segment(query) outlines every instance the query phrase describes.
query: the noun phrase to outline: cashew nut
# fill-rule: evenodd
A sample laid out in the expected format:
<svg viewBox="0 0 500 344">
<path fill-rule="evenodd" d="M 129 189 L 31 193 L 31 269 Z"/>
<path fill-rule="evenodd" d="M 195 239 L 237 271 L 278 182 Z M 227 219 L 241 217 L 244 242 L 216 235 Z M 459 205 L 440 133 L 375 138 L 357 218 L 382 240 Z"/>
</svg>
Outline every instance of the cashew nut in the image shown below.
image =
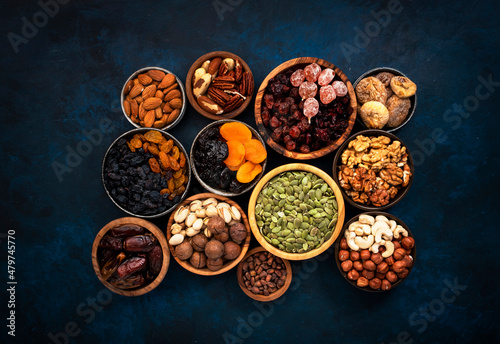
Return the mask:
<svg viewBox="0 0 500 344">
<path fill-rule="evenodd" d="M 375 218 L 376 223 L 377 221 L 381 221 L 385 222 L 389 225 L 390 225 L 389 221 L 387 217 L 383 215 L 379 215 L 375 217 Z"/>
<path fill-rule="evenodd" d="M 360 222 L 358 221 L 354 221 L 356 222 L 351 223 L 351 225 L 349 225 L 348 229 L 350 232 L 354 232 L 356 228 L 358 228 L 360 226 Z"/>
<path fill-rule="evenodd" d="M 401 225 L 397 225 L 397 226 L 394 232 L 394 238 L 398 239 L 400 236 L 400 234 L 403 234 L 404 237 L 406 237 L 408 236 L 408 232 Z"/>
<path fill-rule="evenodd" d="M 361 237 L 357 236 L 354 240 L 357 245 L 362 249 L 367 249 L 371 247 L 371 246 L 374 242 L 374 236 L 372 235 L 367 236 L 369 237 Z"/>
<path fill-rule="evenodd" d="M 374 224 L 375 220 L 373 216 L 367 215 L 360 215 L 358 221 L 363 224 L 372 225 Z"/>
<path fill-rule="evenodd" d="M 382 228 L 378 230 L 375 236 L 375 242 L 379 243 L 382 239 L 382 235 L 386 240 L 392 240 L 393 234 L 393 232 L 388 228 Z"/>
<path fill-rule="evenodd" d="M 397 226 L 397 225 L 396 221 L 392 220 L 390 220 L 389 223 L 391 231 L 393 231 L 394 232 Z"/>
<path fill-rule="evenodd" d="M 375 236 L 380 229 L 385 229 L 390 230 L 389 224 L 385 222 L 380 220 L 378 220 L 372 225 L 371 230 L 372 234 Z"/>
<path fill-rule="evenodd" d="M 385 245 L 384 245 L 386 249 L 382 255 L 383 258 L 387 258 L 391 256 L 394 252 L 394 244 L 390 241 L 386 241 Z"/>
<path fill-rule="evenodd" d="M 372 233 L 371 228 L 371 226 L 367 224 L 364 224 L 360 227 L 362 227 L 364 234 L 364 235 L 368 235 L 372 234 L 371 231 Z"/>
<path fill-rule="evenodd" d="M 363 229 L 359 226 L 360 227 L 356 227 L 354 230 L 354 233 L 358 236 L 363 236 L 364 234 L 364 233 Z"/>
<path fill-rule="evenodd" d="M 359 250 L 359 246 L 354 242 L 354 239 L 357 238 L 354 232 L 350 232 L 347 238 L 347 243 L 351 250 L 357 251 Z"/>
</svg>

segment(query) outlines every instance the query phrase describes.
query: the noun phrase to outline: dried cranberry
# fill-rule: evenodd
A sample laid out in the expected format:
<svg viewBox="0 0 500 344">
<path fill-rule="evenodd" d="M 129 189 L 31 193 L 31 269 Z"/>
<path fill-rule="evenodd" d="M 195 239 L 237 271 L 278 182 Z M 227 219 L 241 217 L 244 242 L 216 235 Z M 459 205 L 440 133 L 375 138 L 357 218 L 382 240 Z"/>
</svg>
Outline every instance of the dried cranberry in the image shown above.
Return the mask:
<svg viewBox="0 0 500 344">
<path fill-rule="evenodd" d="M 264 101 L 268 109 L 272 109 L 273 106 L 275 102 L 275 100 L 272 94 L 266 94 L 264 97 Z"/>
<path fill-rule="evenodd" d="M 299 149 L 301 153 L 302 153 L 306 154 L 310 152 L 310 147 L 306 144 L 302 144 L 304 145 L 301 145 Z"/>
<path fill-rule="evenodd" d="M 290 105 L 285 101 L 281 102 L 280 102 L 278 110 L 281 115 L 283 115 L 288 114 Z"/>
<path fill-rule="evenodd" d="M 261 114 L 264 125 L 267 126 L 269 125 L 270 117 L 270 115 L 268 111 L 263 111 L 262 114 Z"/>
<path fill-rule="evenodd" d="M 278 142 L 280 141 L 282 136 L 282 132 L 283 132 L 281 127 L 278 127 L 272 132 L 271 137 L 274 140 L 272 141 Z"/>
<path fill-rule="evenodd" d="M 281 124 L 281 123 L 277 117 L 275 116 L 273 116 L 270 120 L 270 126 L 273 128 L 278 128 Z"/>
<path fill-rule="evenodd" d="M 290 89 L 289 96 L 296 100 L 300 99 L 301 97 L 299 92 L 299 88 L 297 87 L 293 87 Z"/>
<path fill-rule="evenodd" d="M 295 126 L 291 127 L 289 132 L 290 136 L 294 139 L 296 139 L 300 136 L 301 132 L 297 127 L 298 126 Z"/>
<path fill-rule="evenodd" d="M 290 140 L 286 142 L 286 149 L 290 151 L 294 151 L 296 147 L 296 142 L 294 140 L 290 139 Z"/>
</svg>

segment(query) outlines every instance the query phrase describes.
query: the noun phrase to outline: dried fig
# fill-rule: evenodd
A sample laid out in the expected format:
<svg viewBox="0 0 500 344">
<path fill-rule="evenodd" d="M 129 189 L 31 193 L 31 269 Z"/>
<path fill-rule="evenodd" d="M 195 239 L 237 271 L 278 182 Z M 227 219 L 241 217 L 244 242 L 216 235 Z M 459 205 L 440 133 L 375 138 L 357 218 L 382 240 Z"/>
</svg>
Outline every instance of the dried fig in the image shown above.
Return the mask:
<svg viewBox="0 0 500 344">
<path fill-rule="evenodd" d="M 377 101 L 383 104 L 387 101 L 387 94 L 386 89 L 383 83 L 378 79 L 374 77 L 368 77 L 361 80 L 356 87 L 356 93 L 358 102 L 363 104 L 372 101 Z"/>
<path fill-rule="evenodd" d="M 407 98 L 413 96 L 416 92 L 417 88 L 416 84 L 409 79 L 405 77 L 400 76 L 396 76 L 391 79 L 391 80 L 390 84 L 391 88 L 395 94 L 396 95 L 401 98 Z"/>
<path fill-rule="evenodd" d="M 389 119 L 389 112 L 387 108 L 380 102 L 376 101 L 370 101 L 362 105 L 359 111 L 360 116 L 364 123 L 368 128 L 375 129 L 381 129 L 385 126 Z"/>
<path fill-rule="evenodd" d="M 394 95 L 387 100 L 386 106 L 389 112 L 389 119 L 386 125 L 389 127 L 396 127 L 400 125 L 404 121 L 408 115 L 411 104 L 410 100 L 407 98 L 399 98 L 398 96 Z"/>
</svg>

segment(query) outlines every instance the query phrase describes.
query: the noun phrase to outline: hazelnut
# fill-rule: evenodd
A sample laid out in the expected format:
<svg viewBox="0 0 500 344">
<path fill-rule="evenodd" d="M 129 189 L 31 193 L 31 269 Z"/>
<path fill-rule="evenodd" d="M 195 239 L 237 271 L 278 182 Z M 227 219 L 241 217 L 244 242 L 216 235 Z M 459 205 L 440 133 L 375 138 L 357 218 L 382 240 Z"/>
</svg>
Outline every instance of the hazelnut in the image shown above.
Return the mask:
<svg viewBox="0 0 500 344">
<path fill-rule="evenodd" d="M 233 260 L 237 258 L 240 255 L 241 251 L 241 246 L 236 243 L 232 241 L 228 241 L 224 243 L 224 254 L 223 258 L 227 260 Z"/>
<path fill-rule="evenodd" d="M 360 287 L 364 287 L 368 286 L 369 282 L 366 278 L 362 277 L 360 277 L 357 281 L 357 286 Z"/>
<path fill-rule="evenodd" d="M 229 235 L 227 231 L 224 231 L 218 234 L 214 235 L 214 239 L 215 239 L 223 243 L 227 242 L 229 239 Z"/>
<path fill-rule="evenodd" d="M 209 230 L 213 235 L 218 234 L 226 230 L 225 221 L 219 216 L 212 216 L 207 223 L 207 227 Z"/>
<path fill-rule="evenodd" d="M 415 243 L 413 238 L 409 237 L 404 237 L 401 242 L 401 246 L 406 249 L 411 249 L 413 248 Z"/>
<path fill-rule="evenodd" d="M 354 270 L 352 270 L 347 273 L 347 278 L 350 280 L 354 281 L 358 279 L 359 279 L 360 276 L 359 275 L 358 271 Z"/>
<path fill-rule="evenodd" d="M 342 262 L 341 267 L 344 272 L 347 272 L 351 270 L 353 266 L 353 262 L 350 260 L 344 260 L 346 261 Z"/>
<path fill-rule="evenodd" d="M 207 263 L 207 268 L 212 271 L 216 271 L 221 269 L 223 265 L 223 261 L 221 258 L 218 258 L 214 259 L 207 259 L 206 265 Z"/>
<path fill-rule="evenodd" d="M 386 250 L 385 246 L 380 246 L 379 249 L 379 253 L 381 253 L 381 254 L 385 252 Z"/>
<path fill-rule="evenodd" d="M 390 282 L 386 279 L 384 279 L 383 281 L 382 279 L 381 285 L 381 289 L 384 290 L 390 290 L 392 286 Z"/>
<path fill-rule="evenodd" d="M 405 249 L 401 248 L 399 248 L 394 251 L 393 256 L 396 261 L 402 260 L 406 254 Z"/>
<path fill-rule="evenodd" d="M 399 273 L 397 273 L 397 276 L 402 279 L 406 278 L 408 276 L 409 272 L 409 270 L 405 268 Z"/>
<path fill-rule="evenodd" d="M 212 240 L 208 242 L 205 248 L 205 253 L 209 259 L 214 259 L 221 258 L 224 253 L 224 245 L 219 241 L 215 239 L 212 239 Z"/>
<path fill-rule="evenodd" d="M 411 253 L 411 249 L 406 249 L 405 251 L 407 255 L 410 255 Z"/>
<path fill-rule="evenodd" d="M 374 289 L 375 290 L 379 289 L 381 286 L 381 280 L 378 278 L 374 278 L 370 280 L 369 283 L 370 288 Z"/>
<path fill-rule="evenodd" d="M 384 274 L 388 272 L 389 270 L 389 265 L 385 262 L 381 262 L 377 267 L 377 272 Z"/>
<path fill-rule="evenodd" d="M 229 231 L 229 235 L 234 242 L 238 244 L 240 244 L 246 239 L 247 235 L 247 230 L 244 224 L 240 222 L 235 224 L 234 224 L 230 227 Z"/>
<path fill-rule="evenodd" d="M 403 259 L 403 260 L 405 263 L 406 264 L 406 268 L 411 268 L 413 265 L 413 257 L 409 255 L 406 255 Z"/>
<path fill-rule="evenodd" d="M 375 273 L 374 271 L 364 270 L 361 272 L 361 276 L 362 276 L 369 280 L 375 277 Z"/>
<path fill-rule="evenodd" d="M 192 255 L 190 259 L 190 263 L 194 266 L 193 267 L 200 269 L 205 267 L 207 259 L 205 254 L 202 252 L 195 251 Z"/>
<path fill-rule="evenodd" d="M 394 250 L 395 250 L 401 247 L 401 245 L 399 241 L 397 240 L 393 240 L 392 242 L 394 246 Z"/>
<path fill-rule="evenodd" d="M 361 261 L 355 261 L 353 264 L 353 268 L 358 271 L 362 271 L 364 269 L 363 267 L 363 263 L 362 265 Z"/>
<path fill-rule="evenodd" d="M 392 271 L 390 271 L 386 273 L 386 278 L 389 282 L 394 283 L 398 280 L 398 276 Z"/>
<path fill-rule="evenodd" d="M 377 272 L 375 275 L 375 277 L 381 280 L 385 279 L 386 278 L 386 274 L 384 273 Z"/>
<path fill-rule="evenodd" d="M 204 252 L 205 247 L 209 240 L 204 234 L 197 234 L 192 238 L 192 242 L 191 242 L 194 249 L 194 250 L 202 252 L 203 250 Z"/>
<path fill-rule="evenodd" d="M 362 250 L 360 254 L 360 258 L 363 260 L 369 260 L 371 255 L 369 250 L 365 249 L 367 250 Z"/>
<path fill-rule="evenodd" d="M 390 266 L 394 264 L 395 260 L 391 255 L 390 257 L 386 258 L 385 257 L 385 262 Z"/>
<path fill-rule="evenodd" d="M 342 238 L 340 242 L 340 247 L 342 250 L 346 250 L 348 249 L 348 245 L 346 239 L 347 238 Z"/>
<path fill-rule="evenodd" d="M 186 260 L 190 258 L 193 252 L 193 248 L 189 242 L 185 241 L 175 247 L 174 255 L 181 260 Z"/>
<path fill-rule="evenodd" d="M 397 274 L 403 271 L 406 267 L 406 266 L 405 262 L 400 260 L 400 261 L 395 262 L 392 266 L 393 271 Z"/>
<path fill-rule="evenodd" d="M 349 251 L 345 250 L 340 250 L 339 253 L 339 259 L 340 261 L 344 261 L 348 259 L 349 257 Z"/>
<path fill-rule="evenodd" d="M 360 259 L 360 253 L 356 251 L 351 251 L 350 254 L 350 258 L 352 261 L 356 261 Z"/>
<path fill-rule="evenodd" d="M 363 263 L 363 267 L 367 270 L 374 271 L 376 268 L 376 266 L 374 262 L 370 260 L 365 260 Z"/>
<path fill-rule="evenodd" d="M 378 265 L 379 264 L 383 261 L 383 258 L 381 254 L 379 253 L 372 253 L 370 259 L 372 261 L 376 264 Z"/>
</svg>

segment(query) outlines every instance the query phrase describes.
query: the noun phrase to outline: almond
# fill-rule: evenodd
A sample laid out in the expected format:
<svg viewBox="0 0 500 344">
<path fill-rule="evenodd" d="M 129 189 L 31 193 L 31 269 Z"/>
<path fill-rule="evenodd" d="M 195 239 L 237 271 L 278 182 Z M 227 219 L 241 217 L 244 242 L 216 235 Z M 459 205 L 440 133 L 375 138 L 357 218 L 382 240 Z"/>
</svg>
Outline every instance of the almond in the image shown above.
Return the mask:
<svg viewBox="0 0 500 344">
<path fill-rule="evenodd" d="M 162 104 L 162 99 L 154 97 L 150 97 L 152 98 L 145 99 L 144 102 L 144 109 L 147 110 L 152 110 L 158 107 Z"/>
<path fill-rule="evenodd" d="M 166 88 L 170 86 L 176 81 L 175 76 L 171 74 L 167 74 L 162 80 L 158 86 L 159 90 L 160 89 Z"/>
<path fill-rule="evenodd" d="M 158 107 L 154 109 L 155 113 L 155 118 L 157 119 L 161 119 L 163 115 L 163 114 L 162 110 L 160 106 L 158 106 Z"/>
<path fill-rule="evenodd" d="M 140 121 L 137 117 L 133 116 L 131 118 L 132 122 L 137 123 L 141 122 Z"/>
<path fill-rule="evenodd" d="M 144 120 L 144 126 L 149 127 L 151 127 L 154 123 L 155 119 L 155 115 L 153 110 L 151 110 L 147 112 L 145 117 Z"/>
<path fill-rule="evenodd" d="M 148 85 L 152 82 L 152 78 L 146 74 L 139 74 L 137 78 L 138 78 L 139 82 L 143 85 Z"/>
<path fill-rule="evenodd" d="M 153 127 L 155 128 L 159 128 L 157 129 L 163 128 L 166 124 L 166 122 L 162 120 L 158 120 L 154 122 Z"/>
<path fill-rule="evenodd" d="M 135 99 L 133 99 L 130 101 L 131 111 L 132 116 L 137 117 L 138 115 L 138 111 L 139 105 Z"/>
<path fill-rule="evenodd" d="M 137 96 L 144 90 L 144 86 L 142 84 L 138 83 L 131 89 L 129 94 L 131 98 L 135 98 Z"/>
<path fill-rule="evenodd" d="M 161 91 L 165 94 L 169 94 L 167 93 L 170 92 L 172 90 L 177 88 L 179 86 L 177 85 L 179 84 L 175 83 L 170 86 L 162 90 L 164 91 Z"/>
<path fill-rule="evenodd" d="M 175 89 L 166 94 L 163 100 L 167 102 L 175 98 L 180 98 L 181 96 L 181 92 L 179 90 Z"/>
<path fill-rule="evenodd" d="M 167 123 L 171 123 L 175 121 L 178 117 L 180 113 L 180 111 L 179 109 L 175 109 L 169 114 L 167 119 Z"/>
<path fill-rule="evenodd" d="M 157 90 L 155 94 L 155 97 L 162 99 L 164 98 L 164 93 L 162 91 L 158 90 Z"/>
<path fill-rule="evenodd" d="M 143 104 L 142 102 L 139 106 L 139 111 L 138 116 L 140 120 L 144 120 L 145 116 L 147 112 L 144 108 Z"/>
<path fill-rule="evenodd" d="M 139 80 L 137 78 L 133 80 L 133 84 L 134 86 L 138 84 L 139 84 Z"/>
<path fill-rule="evenodd" d="M 182 100 L 179 98 L 174 98 L 169 102 L 170 106 L 174 109 L 178 109 L 182 108 Z"/>
<path fill-rule="evenodd" d="M 131 109 L 130 102 L 126 100 L 123 101 L 123 106 L 124 110 L 128 117 L 131 113 Z"/>
<path fill-rule="evenodd" d="M 143 91 L 142 92 L 142 98 L 145 99 L 149 98 L 154 96 L 156 92 L 156 86 L 154 85 L 150 85 L 146 87 L 145 87 Z"/>
<path fill-rule="evenodd" d="M 172 112 L 173 109 L 172 108 L 168 102 L 167 101 L 163 107 L 163 111 L 164 113 L 168 113 Z"/>
<path fill-rule="evenodd" d="M 129 80 L 126 84 L 124 88 L 123 94 L 126 95 L 128 94 L 134 85 L 134 84 L 133 80 Z"/>
<path fill-rule="evenodd" d="M 142 95 L 140 95 L 134 98 L 139 104 L 143 102 L 144 99 L 143 99 Z"/>
<path fill-rule="evenodd" d="M 153 80 L 157 81 L 161 81 L 164 78 L 165 74 L 163 71 L 152 69 L 147 72 L 148 76 L 150 76 Z"/>
</svg>

